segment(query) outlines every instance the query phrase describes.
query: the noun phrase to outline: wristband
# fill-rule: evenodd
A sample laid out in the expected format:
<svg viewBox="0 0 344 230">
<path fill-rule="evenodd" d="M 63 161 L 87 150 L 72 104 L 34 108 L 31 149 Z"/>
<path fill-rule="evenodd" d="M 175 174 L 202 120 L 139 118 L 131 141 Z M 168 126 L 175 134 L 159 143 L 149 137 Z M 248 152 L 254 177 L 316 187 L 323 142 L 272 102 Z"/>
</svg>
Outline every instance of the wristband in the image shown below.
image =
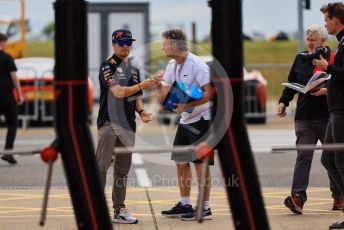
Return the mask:
<svg viewBox="0 0 344 230">
<path fill-rule="evenodd" d="M 141 92 L 142 90 L 142 89 L 140 85 L 140 83 L 138 85 Z"/>
</svg>

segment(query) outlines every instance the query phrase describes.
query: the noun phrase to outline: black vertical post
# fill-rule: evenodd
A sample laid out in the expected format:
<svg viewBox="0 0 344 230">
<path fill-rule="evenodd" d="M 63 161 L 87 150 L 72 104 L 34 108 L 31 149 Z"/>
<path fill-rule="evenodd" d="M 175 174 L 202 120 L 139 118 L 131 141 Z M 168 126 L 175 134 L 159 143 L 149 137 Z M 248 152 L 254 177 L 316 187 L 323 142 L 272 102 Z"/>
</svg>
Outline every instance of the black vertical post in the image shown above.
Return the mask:
<svg viewBox="0 0 344 230">
<path fill-rule="evenodd" d="M 196 23 L 194 22 L 192 22 L 192 46 L 191 51 L 195 54 L 197 54 L 197 40 L 196 36 L 197 38 L 196 31 Z"/>
<path fill-rule="evenodd" d="M 213 55 L 218 60 L 225 70 L 228 76 L 217 76 L 216 71 L 212 71 L 212 77 L 215 82 L 228 82 L 228 78 L 231 83 L 234 97 L 232 101 L 234 102 L 231 121 L 230 114 L 225 113 L 222 115 L 228 126 L 226 134 L 223 136 L 217 147 L 218 151 L 224 178 L 227 183 L 226 188 L 232 212 L 233 222 L 236 229 L 269 229 L 268 221 L 265 210 L 254 160 L 248 137 L 244 116 L 243 99 L 243 45 L 242 22 L 242 0 L 213 0 L 208 2 L 212 8 L 212 33 Z M 216 105 L 218 106 L 231 107 L 228 105 Z M 236 178 L 239 183 L 233 183 Z M 217 109 L 213 108 L 213 115 Z"/>
<path fill-rule="evenodd" d="M 96 164 L 93 143 L 87 121 L 88 112 L 87 107 L 87 79 L 88 75 L 87 66 L 87 16 L 86 18 L 87 7 L 86 2 L 82 0 L 57 0 L 54 5 L 55 9 L 56 36 L 55 47 L 56 67 L 55 72 L 56 108 L 55 127 L 59 141 L 59 148 L 61 152 L 64 168 L 73 205 L 78 229 L 85 229 L 102 230 L 113 229 L 109 216 L 104 193 L 101 188 L 101 183 Z"/>
</svg>

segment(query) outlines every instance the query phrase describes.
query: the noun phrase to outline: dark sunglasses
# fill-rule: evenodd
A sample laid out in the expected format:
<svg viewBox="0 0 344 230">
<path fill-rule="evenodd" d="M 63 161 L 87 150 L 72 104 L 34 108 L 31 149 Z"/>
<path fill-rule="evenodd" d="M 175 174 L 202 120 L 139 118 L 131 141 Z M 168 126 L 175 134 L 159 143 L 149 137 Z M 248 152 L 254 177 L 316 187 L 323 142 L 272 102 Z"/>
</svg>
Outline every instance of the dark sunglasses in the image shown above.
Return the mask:
<svg viewBox="0 0 344 230">
<path fill-rule="evenodd" d="M 175 31 L 169 30 L 171 31 L 167 31 L 167 38 L 170 39 L 177 39 L 177 37 L 175 33 L 173 32 Z"/>
<path fill-rule="evenodd" d="M 118 40 L 117 42 L 118 46 L 123 47 L 125 45 L 129 47 L 130 46 L 131 46 L 133 41 L 131 40 Z"/>
</svg>

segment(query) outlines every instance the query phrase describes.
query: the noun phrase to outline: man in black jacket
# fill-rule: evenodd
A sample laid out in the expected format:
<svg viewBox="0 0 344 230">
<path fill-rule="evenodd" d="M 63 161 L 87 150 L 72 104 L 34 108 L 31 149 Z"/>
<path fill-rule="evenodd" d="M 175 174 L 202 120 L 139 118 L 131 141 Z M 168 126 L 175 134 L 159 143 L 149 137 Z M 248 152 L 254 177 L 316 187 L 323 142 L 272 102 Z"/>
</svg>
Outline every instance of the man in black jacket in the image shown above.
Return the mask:
<svg viewBox="0 0 344 230">
<path fill-rule="evenodd" d="M 297 139 L 295 144 L 311 144 L 315 145 L 319 139 L 323 143 L 329 115 L 326 100 L 326 95 L 315 96 L 310 93 L 303 94 L 299 92 L 295 117 L 295 131 Z M 288 81 L 301 84 L 306 85 L 312 75 L 317 71 L 325 71 L 305 60 L 305 55 L 314 53 L 317 47 L 323 46 L 326 39 L 325 31 L 319 25 L 313 25 L 306 30 L 306 42 L 307 50 L 297 54 L 288 77 Z M 307 199 L 306 190 L 308 186 L 309 178 L 314 151 L 310 151 L 298 150 L 297 157 L 295 166 L 291 192 L 291 196 L 287 197 L 284 202 L 286 206 L 293 212 L 297 214 L 302 214 L 303 206 Z M 286 108 L 297 92 L 289 88 L 285 88 L 279 102 L 277 114 L 282 117 L 286 115 Z M 333 209 L 337 210 L 344 207 L 344 200 L 341 191 L 331 182 L 332 197 L 334 198 Z M 327 59 L 331 62 L 333 62 L 334 55 L 328 48 Z M 317 94 L 321 94 L 327 90 L 323 89 Z"/>
<path fill-rule="evenodd" d="M 322 56 L 318 61 L 317 59 L 313 60 L 314 64 L 326 70 L 332 76 L 327 85 L 327 100 L 330 113 L 330 117 L 325 138 L 325 143 L 333 143 L 344 144 L 344 62 L 344 2 L 338 2 L 336 3 L 330 3 L 322 7 L 321 10 L 325 17 L 325 25 L 329 34 L 336 36 L 339 42 L 335 57 L 333 64 L 329 64 Z M 322 163 L 327 170 L 330 177 L 343 192 L 344 190 L 344 154 L 343 150 L 333 150 L 329 151 L 324 151 L 322 158 Z M 339 221 L 331 225 L 329 229 L 337 229 L 344 228 L 344 215 L 339 220 Z"/>
</svg>

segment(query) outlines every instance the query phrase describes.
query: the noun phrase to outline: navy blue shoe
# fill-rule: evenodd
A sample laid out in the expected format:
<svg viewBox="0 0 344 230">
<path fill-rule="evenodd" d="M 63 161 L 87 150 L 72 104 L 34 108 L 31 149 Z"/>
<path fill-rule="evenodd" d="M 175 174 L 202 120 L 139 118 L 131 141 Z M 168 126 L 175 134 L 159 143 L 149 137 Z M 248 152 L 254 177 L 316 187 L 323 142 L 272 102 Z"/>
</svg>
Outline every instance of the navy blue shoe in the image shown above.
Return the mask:
<svg viewBox="0 0 344 230">
<path fill-rule="evenodd" d="M 344 229 L 344 215 L 342 215 L 336 223 L 334 223 L 331 225 L 329 227 L 330 230 L 333 229 Z"/>
<path fill-rule="evenodd" d="M 197 208 L 193 210 L 194 211 L 187 214 L 181 216 L 181 220 L 187 220 L 185 221 L 192 220 L 196 220 L 196 212 Z M 212 213 L 210 208 L 203 210 L 203 215 L 202 219 L 205 220 L 211 220 L 212 218 Z"/>
<path fill-rule="evenodd" d="M 188 213 L 193 212 L 192 205 L 182 205 L 181 201 L 180 203 L 179 201 L 174 207 L 169 210 L 163 211 L 162 210 L 161 215 L 168 217 L 180 217 L 181 215 L 188 214 Z"/>
</svg>

